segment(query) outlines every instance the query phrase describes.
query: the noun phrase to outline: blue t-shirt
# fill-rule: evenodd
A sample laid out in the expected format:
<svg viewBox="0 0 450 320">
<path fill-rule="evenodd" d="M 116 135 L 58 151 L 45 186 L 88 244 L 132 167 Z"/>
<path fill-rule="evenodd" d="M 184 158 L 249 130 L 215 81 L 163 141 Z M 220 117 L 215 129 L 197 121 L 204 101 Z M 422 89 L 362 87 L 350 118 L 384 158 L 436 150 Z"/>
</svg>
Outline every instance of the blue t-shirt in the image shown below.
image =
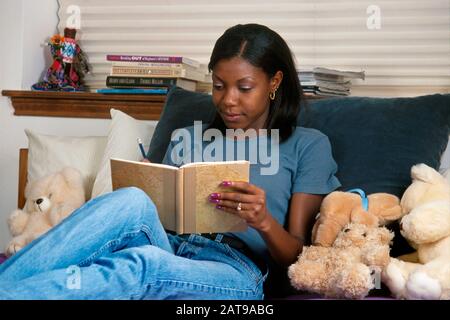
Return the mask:
<svg viewBox="0 0 450 320">
<path fill-rule="evenodd" d="M 337 165 L 332 156 L 331 147 L 328 137 L 316 129 L 297 127 L 291 136 L 276 148 L 270 143 L 277 139 L 265 136 L 260 136 L 242 140 L 237 140 L 225 138 L 221 140 L 223 144 L 223 153 L 218 160 L 250 160 L 250 182 L 266 191 L 266 207 L 272 215 L 281 225 L 285 225 L 288 213 L 290 199 L 294 193 L 327 194 L 339 187 L 340 183 L 335 176 Z M 190 141 L 184 137 L 170 143 L 163 161 L 164 164 L 179 166 L 189 162 L 206 161 L 212 161 L 211 157 L 218 154 L 205 148 L 212 142 L 201 140 L 201 131 L 194 132 L 194 126 L 185 128 L 191 137 Z M 245 231 L 231 234 L 242 240 L 256 253 L 267 258 L 269 254 L 265 242 L 256 230 L 250 227 Z M 191 150 L 184 153 L 172 152 L 176 146 L 186 142 L 184 150 Z M 241 147 L 245 152 L 236 151 Z M 272 161 L 267 160 L 272 156 Z M 229 147 L 233 148 L 233 153 Z M 196 139 L 193 138 L 196 133 Z"/>
</svg>

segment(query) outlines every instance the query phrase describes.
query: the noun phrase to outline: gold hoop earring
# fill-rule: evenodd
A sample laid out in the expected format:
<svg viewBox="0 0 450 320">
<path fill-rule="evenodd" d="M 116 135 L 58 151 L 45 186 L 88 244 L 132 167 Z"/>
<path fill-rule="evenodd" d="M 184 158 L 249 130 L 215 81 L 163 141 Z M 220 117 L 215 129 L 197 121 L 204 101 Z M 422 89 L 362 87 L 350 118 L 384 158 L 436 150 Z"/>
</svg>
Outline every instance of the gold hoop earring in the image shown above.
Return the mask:
<svg viewBox="0 0 450 320">
<path fill-rule="evenodd" d="M 274 100 L 276 95 L 277 87 L 274 91 L 269 94 L 269 98 L 272 100 Z"/>
</svg>

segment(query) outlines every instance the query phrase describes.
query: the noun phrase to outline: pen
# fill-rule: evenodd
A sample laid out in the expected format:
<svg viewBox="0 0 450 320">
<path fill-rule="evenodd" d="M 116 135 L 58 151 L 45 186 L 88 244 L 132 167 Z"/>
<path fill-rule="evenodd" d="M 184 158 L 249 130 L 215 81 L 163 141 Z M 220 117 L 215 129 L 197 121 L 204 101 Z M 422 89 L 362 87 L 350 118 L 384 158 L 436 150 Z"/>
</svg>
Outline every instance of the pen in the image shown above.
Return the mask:
<svg viewBox="0 0 450 320">
<path fill-rule="evenodd" d="M 147 159 L 144 148 L 142 142 L 143 141 L 139 138 L 137 138 L 137 141 L 141 152 L 144 159 Z"/>
</svg>

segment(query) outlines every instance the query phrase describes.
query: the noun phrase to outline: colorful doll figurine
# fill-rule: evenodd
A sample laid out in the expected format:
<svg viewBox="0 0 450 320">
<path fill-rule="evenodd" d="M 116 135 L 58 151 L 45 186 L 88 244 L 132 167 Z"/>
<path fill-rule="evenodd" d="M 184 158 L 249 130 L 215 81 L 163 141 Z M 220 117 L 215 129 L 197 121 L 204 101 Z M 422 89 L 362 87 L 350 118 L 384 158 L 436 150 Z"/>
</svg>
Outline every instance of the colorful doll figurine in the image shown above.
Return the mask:
<svg viewBox="0 0 450 320">
<path fill-rule="evenodd" d="M 76 42 L 75 38 L 76 34 L 76 29 L 65 28 L 63 37 L 56 33 L 50 40 L 49 45 L 53 60 L 52 64 L 48 69 L 44 77 L 43 81 L 37 83 L 32 86 L 32 90 L 45 91 L 84 91 L 85 89 L 83 80 L 84 76 L 89 70 L 87 59 L 84 53 Z"/>
</svg>

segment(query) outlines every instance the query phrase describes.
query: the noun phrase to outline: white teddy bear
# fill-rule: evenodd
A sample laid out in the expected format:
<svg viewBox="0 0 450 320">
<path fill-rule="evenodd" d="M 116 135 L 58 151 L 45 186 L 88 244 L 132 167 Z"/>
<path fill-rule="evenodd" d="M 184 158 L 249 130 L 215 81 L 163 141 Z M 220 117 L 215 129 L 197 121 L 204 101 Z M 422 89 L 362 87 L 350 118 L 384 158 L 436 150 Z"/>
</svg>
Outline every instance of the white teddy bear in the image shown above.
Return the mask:
<svg viewBox="0 0 450 320">
<path fill-rule="evenodd" d="M 6 255 L 10 256 L 16 253 L 26 245 L 47 231 L 69 215 L 76 209 L 85 203 L 85 193 L 81 173 L 76 169 L 68 167 L 58 172 L 46 176 L 27 184 L 25 191 L 26 202 L 23 210 L 17 209 L 12 212 L 8 219 L 9 228 L 13 238 L 8 245 L 6 251 Z"/>
<path fill-rule="evenodd" d="M 401 200 L 402 209 L 405 214 L 400 223 L 401 233 L 417 251 L 411 255 L 402 256 L 398 259 L 392 258 L 382 274 L 382 280 L 397 298 L 410 299 L 450 299 L 450 183 L 435 170 L 423 163 L 412 167 L 411 171 L 412 183 L 405 192 Z"/>
</svg>

